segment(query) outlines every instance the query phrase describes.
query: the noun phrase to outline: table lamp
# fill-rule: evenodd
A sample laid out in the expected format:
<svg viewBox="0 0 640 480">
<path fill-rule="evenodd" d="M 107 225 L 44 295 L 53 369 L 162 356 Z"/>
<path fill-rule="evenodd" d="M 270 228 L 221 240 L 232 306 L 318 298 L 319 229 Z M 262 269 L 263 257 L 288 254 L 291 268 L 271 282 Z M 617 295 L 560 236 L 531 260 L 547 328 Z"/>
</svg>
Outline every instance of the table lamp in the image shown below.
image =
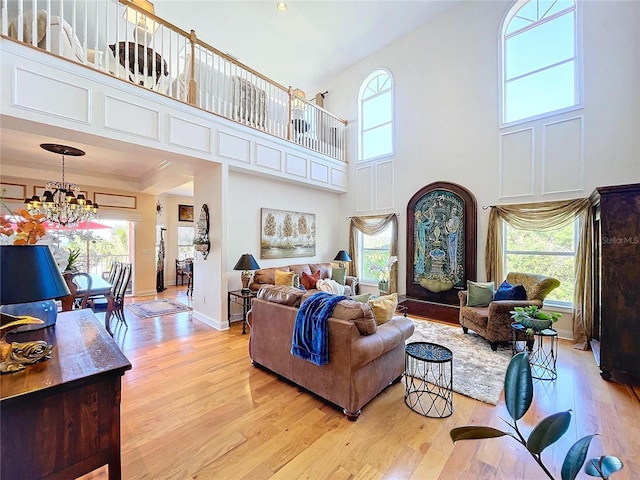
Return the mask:
<svg viewBox="0 0 640 480">
<path fill-rule="evenodd" d="M 348 253 L 344 250 L 340 250 L 334 259 L 334 261 L 339 261 L 339 267 L 341 268 L 345 268 L 345 262 L 351 262 L 352 260 Z"/>
<path fill-rule="evenodd" d="M 249 287 L 248 287 L 251 276 L 250 270 L 256 270 L 260 268 L 254 258 L 251 254 L 243 254 L 240 258 L 236 264 L 233 269 L 236 270 L 242 270 L 241 277 L 242 282 L 242 286 L 241 293 L 249 293 L 250 291 Z"/>
<path fill-rule="evenodd" d="M 21 246 L 17 245 L 0 245 L 0 270 L 2 274 L 0 286 L 0 369 L 2 373 L 22 370 L 25 363 L 33 363 L 46 357 L 50 352 L 52 347 L 43 341 L 36 341 L 10 344 L 5 341 L 7 334 L 14 330 L 23 329 L 33 330 L 46 327 L 54 324 L 57 316 L 57 309 L 54 300 L 71 294 L 48 246 L 44 245 Z"/>
</svg>

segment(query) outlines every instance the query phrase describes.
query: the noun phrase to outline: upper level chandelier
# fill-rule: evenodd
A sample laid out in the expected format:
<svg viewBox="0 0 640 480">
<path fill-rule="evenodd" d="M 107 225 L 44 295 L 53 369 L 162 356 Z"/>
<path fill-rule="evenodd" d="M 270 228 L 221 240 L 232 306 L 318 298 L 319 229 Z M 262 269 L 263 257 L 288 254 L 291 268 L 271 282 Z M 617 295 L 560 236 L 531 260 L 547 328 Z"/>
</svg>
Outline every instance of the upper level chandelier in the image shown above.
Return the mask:
<svg viewBox="0 0 640 480">
<path fill-rule="evenodd" d="M 33 214 L 44 214 L 48 221 L 63 226 L 73 226 L 82 221 L 89 221 L 97 216 L 98 204 L 86 199 L 84 194 L 80 193 L 80 188 L 77 184 L 65 182 L 65 155 L 76 156 L 84 156 L 85 152 L 73 147 L 56 144 L 40 144 L 42 149 L 62 155 L 62 182 L 50 181 L 46 183 L 42 199 L 36 195 L 31 198 L 26 198 L 25 203 L 28 211 Z"/>
</svg>

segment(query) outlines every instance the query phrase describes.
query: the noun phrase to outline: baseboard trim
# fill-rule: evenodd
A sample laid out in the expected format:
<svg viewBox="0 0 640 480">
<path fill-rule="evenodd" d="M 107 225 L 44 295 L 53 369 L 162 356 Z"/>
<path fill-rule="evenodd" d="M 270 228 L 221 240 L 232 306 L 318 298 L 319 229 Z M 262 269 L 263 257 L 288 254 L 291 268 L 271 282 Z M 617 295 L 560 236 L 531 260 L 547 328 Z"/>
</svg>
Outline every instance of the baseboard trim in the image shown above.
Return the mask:
<svg viewBox="0 0 640 480">
<path fill-rule="evenodd" d="M 221 321 L 223 322 L 217 320 L 195 311 L 192 311 L 192 318 L 196 319 L 201 322 L 219 331 L 228 330 L 229 326 L 227 321 Z"/>
</svg>

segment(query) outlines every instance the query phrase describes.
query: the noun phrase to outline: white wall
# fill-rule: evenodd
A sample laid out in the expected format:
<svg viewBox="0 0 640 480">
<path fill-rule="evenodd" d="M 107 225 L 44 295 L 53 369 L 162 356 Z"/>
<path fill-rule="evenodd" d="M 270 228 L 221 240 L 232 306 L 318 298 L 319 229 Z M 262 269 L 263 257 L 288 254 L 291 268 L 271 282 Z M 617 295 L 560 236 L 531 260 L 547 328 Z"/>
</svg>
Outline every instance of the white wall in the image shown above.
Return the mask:
<svg viewBox="0 0 640 480">
<path fill-rule="evenodd" d="M 332 261 L 339 249 L 347 248 L 347 234 L 341 235 L 342 228 L 347 222 L 345 214 L 340 209 L 340 195 L 316 189 L 254 176 L 232 171 L 229 176 L 229 192 L 227 232 L 227 259 L 226 270 L 228 278 L 228 286 L 230 290 L 241 288 L 240 273 L 232 269 L 242 254 L 251 252 L 261 268 L 309 262 L 323 262 Z M 260 255 L 261 208 L 269 208 L 316 214 L 316 256 L 312 258 L 288 258 L 263 260 Z"/>
<path fill-rule="evenodd" d="M 330 83 L 321 86 L 318 91 L 329 90 L 324 107 L 348 120 L 349 193 L 341 199 L 341 210 L 348 215 L 363 215 L 394 211 L 399 213 L 400 266 L 399 291 L 405 292 L 406 232 L 406 205 L 411 196 L 422 187 L 434 181 L 448 181 L 462 185 L 475 193 L 478 205 L 478 279 L 484 279 L 484 259 L 488 214 L 481 206 L 486 205 L 587 197 L 596 186 L 638 182 L 640 178 L 640 54 L 640 3 L 620 1 L 584 2 L 584 88 L 585 108 L 557 119 L 582 116 L 583 134 L 579 140 L 583 156 L 570 160 L 584 171 L 577 190 L 575 177 L 554 178 L 554 192 L 543 193 L 544 178 L 566 170 L 560 165 L 547 165 L 544 173 L 540 153 L 530 159 L 534 174 L 532 188 L 526 187 L 526 197 L 501 195 L 499 178 L 505 178 L 500 166 L 500 131 L 498 127 L 498 83 L 499 35 L 502 19 L 512 2 L 474 1 L 464 3 L 345 71 Z M 384 161 L 393 160 L 393 206 L 376 210 L 376 196 L 390 175 L 376 177 L 374 164 L 372 179 L 360 177 L 357 161 L 357 94 L 361 83 L 376 67 L 386 67 L 393 73 L 395 84 L 395 156 Z M 358 210 L 358 200 L 373 196 L 372 210 Z M 362 191 L 363 185 L 370 185 L 370 191 Z M 536 125 L 537 136 L 544 126 Z M 509 178 L 508 182 L 517 182 L 518 178 Z M 347 226 L 342 224 L 344 237 Z"/>
<path fill-rule="evenodd" d="M 163 195 L 156 197 L 162 206 L 162 213 L 156 216 L 156 225 L 167 229 L 164 234 L 165 244 L 165 273 L 164 277 L 165 285 L 174 285 L 176 281 L 175 270 L 175 261 L 177 258 L 177 230 L 178 226 L 186 226 L 195 227 L 195 222 L 182 222 L 178 221 L 178 205 L 193 205 L 194 201 L 193 197 L 187 197 L 172 195 Z M 194 210 L 194 216 L 199 213 Z"/>
</svg>

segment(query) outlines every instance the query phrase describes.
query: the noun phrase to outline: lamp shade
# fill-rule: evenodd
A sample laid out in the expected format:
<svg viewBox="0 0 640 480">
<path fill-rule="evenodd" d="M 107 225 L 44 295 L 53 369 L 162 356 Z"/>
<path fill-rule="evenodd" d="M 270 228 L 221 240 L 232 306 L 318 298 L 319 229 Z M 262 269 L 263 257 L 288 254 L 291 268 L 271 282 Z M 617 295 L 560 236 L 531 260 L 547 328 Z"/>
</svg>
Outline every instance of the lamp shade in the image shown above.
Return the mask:
<svg viewBox="0 0 640 480">
<path fill-rule="evenodd" d="M 236 270 L 254 270 L 261 269 L 257 263 L 254 258 L 251 254 L 243 254 L 240 258 L 236 264 L 233 269 Z"/>
<path fill-rule="evenodd" d="M 348 253 L 344 250 L 340 250 L 334 259 L 334 261 L 349 262 L 353 261 L 352 260 Z"/>
<path fill-rule="evenodd" d="M 0 305 L 8 305 L 60 298 L 71 294 L 48 246 L 42 245 L 21 246 L 17 245 L 0 245 L 0 270 L 1 274 L 0 289 Z"/>
</svg>

